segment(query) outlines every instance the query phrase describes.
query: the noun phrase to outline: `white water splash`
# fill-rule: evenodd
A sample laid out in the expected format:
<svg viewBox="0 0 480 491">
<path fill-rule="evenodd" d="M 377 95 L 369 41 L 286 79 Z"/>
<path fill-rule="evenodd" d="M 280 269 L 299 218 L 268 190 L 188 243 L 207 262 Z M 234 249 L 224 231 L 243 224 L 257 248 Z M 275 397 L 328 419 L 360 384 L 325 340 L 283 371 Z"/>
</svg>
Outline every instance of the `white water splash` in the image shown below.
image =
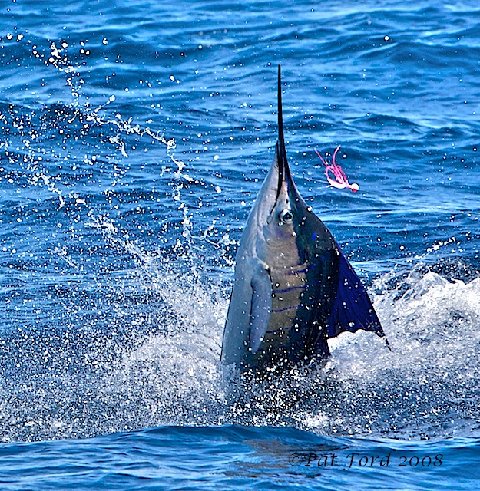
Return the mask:
<svg viewBox="0 0 480 491">
<path fill-rule="evenodd" d="M 334 382 L 333 393 L 336 398 L 318 413 L 318 420 L 309 415 L 308 426 L 319 430 L 346 433 L 362 432 L 387 434 L 391 436 L 442 437 L 463 431 L 479 431 L 478 415 L 472 401 L 478 400 L 478 383 L 480 379 L 480 325 L 478 315 L 480 308 L 480 278 L 465 282 L 459 279 L 451 281 L 434 272 L 420 273 L 415 267 L 408 277 L 395 289 L 375 298 L 375 306 L 393 351 L 388 351 L 382 340 L 362 331 L 354 335 L 347 333 L 332 341 L 332 357 L 327 368 L 327 376 Z"/>
</svg>

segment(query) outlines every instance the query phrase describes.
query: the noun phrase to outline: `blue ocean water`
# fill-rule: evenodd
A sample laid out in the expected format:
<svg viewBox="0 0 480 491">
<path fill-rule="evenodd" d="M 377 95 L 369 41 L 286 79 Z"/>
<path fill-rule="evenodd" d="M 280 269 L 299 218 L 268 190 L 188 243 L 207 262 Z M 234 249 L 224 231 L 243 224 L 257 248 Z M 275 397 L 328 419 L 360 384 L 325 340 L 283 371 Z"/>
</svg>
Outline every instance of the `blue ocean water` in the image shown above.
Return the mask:
<svg viewBox="0 0 480 491">
<path fill-rule="evenodd" d="M 209 0 L 176 3 L 147 0 L 36 1 L 4 1 L 0 7 L 0 449 L 1 489 L 284 489 L 477 489 L 479 480 L 480 282 L 479 239 L 480 9 L 474 1 L 285 2 L 247 1 L 238 4 Z M 237 244 L 252 202 L 273 159 L 276 134 L 276 68 L 282 63 L 287 154 L 300 192 L 331 230 L 368 286 L 393 351 L 369 333 L 346 334 L 331 342 L 332 358 L 319 373 L 294 373 L 276 383 L 232 389 L 221 375 L 219 353 Z M 330 153 L 341 144 L 340 161 L 350 179 L 361 186 L 357 194 L 330 188 L 315 150 Z"/>
</svg>

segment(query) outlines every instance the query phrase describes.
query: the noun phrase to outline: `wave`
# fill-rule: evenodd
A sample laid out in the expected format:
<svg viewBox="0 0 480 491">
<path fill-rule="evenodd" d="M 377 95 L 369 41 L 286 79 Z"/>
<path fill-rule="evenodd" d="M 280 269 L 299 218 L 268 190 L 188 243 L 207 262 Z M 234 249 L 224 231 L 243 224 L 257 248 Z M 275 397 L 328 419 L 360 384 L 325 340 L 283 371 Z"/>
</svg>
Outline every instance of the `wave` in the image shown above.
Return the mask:
<svg viewBox="0 0 480 491">
<path fill-rule="evenodd" d="M 29 325 L 2 337 L 1 367 L 5 376 L 0 387 L 2 395 L 0 433 L 4 441 L 73 438 L 160 425 L 210 425 L 225 424 L 293 426 L 326 435 L 374 435 L 398 438 L 443 438 L 453 435 L 476 434 L 480 428 L 476 404 L 480 375 L 478 314 L 480 293 L 480 273 L 472 268 L 448 266 L 448 278 L 423 265 L 401 275 L 385 274 L 376 279 L 374 302 L 392 349 L 388 350 L 381 340 L 367 333 L 345 334 L 331 341 L 332 356 L 323 368 L 312 371 L 298 370 L 277 379 L 254 383 L 246 381 L 236 385 L 222 372 L 219 361 L 222 328 L 227 306 L 225 288 L 212 282 L 208 285 L 192 279 L 191 270 L 179 275 L 179 268 L 160 259 L 146 259 L 130 281 L 107 285 L 101 302 L 99 285 L 86 297 L 77 286 L 77 294 L 55 292 L 70 311 L 70 328 L 66 328 L 65 310 L 55 329 L 45 324 Z"/>
</svg>

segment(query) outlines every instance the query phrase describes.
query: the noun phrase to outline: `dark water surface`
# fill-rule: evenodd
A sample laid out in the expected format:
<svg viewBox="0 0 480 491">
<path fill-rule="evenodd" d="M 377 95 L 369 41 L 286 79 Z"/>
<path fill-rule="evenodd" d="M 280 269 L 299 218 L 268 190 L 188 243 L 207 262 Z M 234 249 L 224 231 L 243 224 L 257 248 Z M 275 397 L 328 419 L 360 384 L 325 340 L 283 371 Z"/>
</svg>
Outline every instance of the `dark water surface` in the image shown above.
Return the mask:
<svg viewBox="0 0 480 491">
<path fill-rule="evenodd" d="M 5 1 L 0 6 L 0 445 L 0 487 L 8 489 L 285 489 L 476 489 L 479 476 L 480 289 L 479 232 L 480 190 L 480 9 L 476 2 L 269 2 L 153 1 Z M 345 335 L 331 342 L 332 356 L 324 370 L 252 387 L 238 395 L 225 385 L 218 361 L 236 248 L 249 210 L 273 158 L 276 135 L 276 65 L 283 64 L 285 128 L 289 161 L 301 194 L 327 224 L 368 286 L 393 351 L 371 334 Z M 350 179 L 361 186 L 357 194 L 330 188 L 315 150 L 330 153 L 341 144 L 339 160 Z"/>
</svg>

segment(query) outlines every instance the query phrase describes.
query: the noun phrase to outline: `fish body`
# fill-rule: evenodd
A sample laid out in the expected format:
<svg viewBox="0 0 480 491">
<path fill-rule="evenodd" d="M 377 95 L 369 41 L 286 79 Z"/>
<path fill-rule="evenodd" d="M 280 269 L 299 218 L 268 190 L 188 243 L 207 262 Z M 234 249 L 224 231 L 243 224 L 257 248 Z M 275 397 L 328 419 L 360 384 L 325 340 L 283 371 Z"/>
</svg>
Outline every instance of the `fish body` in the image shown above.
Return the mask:
<svg viewBox="0 0 480 491">
<path fill-rule="evenodd" d="M 242 370 L 261 371 L 306 364 L 327 358 L 329 354 L 327 339 L 344 331 L 371 330 L 384 337 L 380 322 L 364 286 L 345 257 L 330 231 L 303 200 L 293 180 L 287 160 L 283 131 L 283 121 L 280 66 L 278 76 L 278 139 L 275 150 L 275 158 L 248 218 L 237 252 L 234 283 L 224 331 L 221 358 L 225 365 L 233 364 Z"/>
</svg>

